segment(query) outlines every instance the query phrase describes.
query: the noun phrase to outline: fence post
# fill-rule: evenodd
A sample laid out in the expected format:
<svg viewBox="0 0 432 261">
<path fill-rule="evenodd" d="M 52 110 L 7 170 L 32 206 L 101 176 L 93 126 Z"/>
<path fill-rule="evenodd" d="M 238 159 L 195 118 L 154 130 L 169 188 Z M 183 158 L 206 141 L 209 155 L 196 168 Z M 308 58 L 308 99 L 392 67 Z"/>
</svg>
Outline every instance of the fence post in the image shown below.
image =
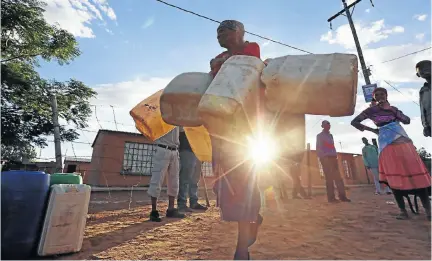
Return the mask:
<svg viewBox="0 0 432 261">
<path fill-rule="evenodd" d="M 312 196 L 312 180 L 310 166 L 310 143 L 307 143 L 307 149 L 306 162 L 307 166 L 308 182 L 308 196 Z"/>
</svg>

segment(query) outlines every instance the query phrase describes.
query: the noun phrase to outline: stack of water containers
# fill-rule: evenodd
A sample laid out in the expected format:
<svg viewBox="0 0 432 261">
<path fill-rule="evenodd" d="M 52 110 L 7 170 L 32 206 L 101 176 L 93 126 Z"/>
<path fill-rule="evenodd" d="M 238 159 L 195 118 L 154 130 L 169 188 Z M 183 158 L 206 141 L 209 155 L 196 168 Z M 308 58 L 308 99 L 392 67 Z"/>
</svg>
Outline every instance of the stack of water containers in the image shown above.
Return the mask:
<svg viewBox="0 0 432 261">
<path fill-rule="evenodd" d="M 1 173 L 1 249 L 2 259 L 25 259 L 30 258 L 36 254 L 43 256 L 76 252 L 81 250 L 91 190 L 90 186 L 82 184 L 82 179 L 80 175 L 63 173 L 50 175 L 40 171 L 23 171 L 7 171 Z"/>
</svg>

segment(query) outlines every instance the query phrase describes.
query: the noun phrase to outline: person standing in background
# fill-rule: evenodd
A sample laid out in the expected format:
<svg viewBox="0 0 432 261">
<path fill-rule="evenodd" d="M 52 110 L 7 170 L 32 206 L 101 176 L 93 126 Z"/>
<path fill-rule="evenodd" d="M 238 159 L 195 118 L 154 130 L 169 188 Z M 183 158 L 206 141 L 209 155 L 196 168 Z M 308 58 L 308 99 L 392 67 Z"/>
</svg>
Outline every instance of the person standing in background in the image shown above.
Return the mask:
<svg viewBox="0 0 432 261">
<path fill-rule="evenodd" d="M 373 147 L 374 145 L 378 150 L 378 144 L 376 139 L 374 137 L 372 140 Z"/>
<path fill-rule="evenodd" d="M 311 197 L 307 195 L 307 194 L 303 187 L 302 186 L 300 176 L 301 178 L 301 170 L 300 166 L 303 154 L 296 156 L 295 155 L 294 160 L 290 167 L 290 175 L 292 179 L 293 183 L 293 187 L 292 194 L 293 199 L 302 199 L 300 198 L 307 199 L 311 199 Z M 301 197 L 298 196 L 300 195 Z"/>
<path fill-rule="evenodd" d="M 165 179 L 165 175 L 167 172 L 167 192 L 169 200 L 168 207 L 166 213 L 166 217 L 171 218 L 183 218 L 186 216 L 179 212 L 177 208 L 174 208 L 175 199 L 179 191 L 179 154 L 178 150 L 179 144 L 179 127 L 174 128 L 174 129 L 155 141 L 156 147 L 156 151 L 155 151 L 151 177 L 149 186 L 148 193 L 151 198 L 152 210 L 150 214 L 150 221 L 161 222 L 161 218 L 157 209 L 157 201 L 160 196 L 162 186 Z"/>
<path fill-rule="evenodd" d="M 381 194 L 381 185 L 379 181 L 379 172 L 378 168 L 379 164 L 378 159 L 378 148 L 377 148 L 373 145 L 369 144 L 367 138 L 363 137 L 362 140 L 365 145 L 362 150 L 363 161 L 366 168 L 373 174 L 374 182 L 376 190 L 374 194 L 379 195 Z M 390 188 L 386 185 L 385 193 L 389 195 L 390 194 L 391 194 Z"/>
<path fill-rule="evenodd" d="M 324 120 L 322 124 L 323 131 L 317 135 L 316 142 L 316 150 L 324 172 L 326 182 L 327 196 L 329 203 L 335 203 L 340 202 L 335 198 L 334 189 L 334 182 L 338 190 L 338 194 L 340 201 L 347 202 L 350 202 L 351 200 L 347 198 L 344 185 L 344 182 L 340 174 L 337 158 L 337 153 L 334 144 L 334 140 L 332 135 L 330 131 L 331 126 L 329 121 Z"/>
<path fill-rule="evenodd" d="M 198 203 L 198 185 L 200 178 L 201 172 L 196 168 L 202 166 L 193 152 L 189 142 L 183 128 L 180 127 L 179 141 L 180 141 L 179 151 L 180 159 L 179 187 L 178 199 L 177 200 L 178 207 L 180 212 L 192 212 L 192 209 L 199 210 L 206 210 L 208 208 Z M 189 208 L 187 205 L 187 195 L 189 194 Z"/>
<path fill-rule="evenodd" d="M 420 90 L 419 94 L 421 114 L 421 118 L 423 127 L 423 135 L 426 137 L 431 137 L 431 85 L 430 87 L 431 79 L 431 60 L 423 60 L 416 64 L 416 68 L 417 76 L 422 78 L 426 80 L 423 86 Z"/>
</svg>

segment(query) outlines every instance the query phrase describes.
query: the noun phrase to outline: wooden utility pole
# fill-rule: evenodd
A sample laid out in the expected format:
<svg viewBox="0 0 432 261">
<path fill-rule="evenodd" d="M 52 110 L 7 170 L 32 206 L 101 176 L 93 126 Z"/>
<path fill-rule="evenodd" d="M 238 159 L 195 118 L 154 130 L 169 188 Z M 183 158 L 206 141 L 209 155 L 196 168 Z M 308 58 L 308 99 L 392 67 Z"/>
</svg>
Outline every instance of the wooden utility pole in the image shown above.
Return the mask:
<svg viewBox="0 0 432 261">
<path fill-rule="evenodd" d="M 349 24 L 352 32 L 355 44 L 362 69 L 365 81 L 367 85 L 371 84 L 369 76 L 371 75 L 370 72 L 369 68 L 367 68 L 364 58 L 360 43 L 357 34 L 352 18 L 352 14 L 350 13 L 350 9 L 352 6 L 354 11 L 354 9 L 356 4 L 358 4 L 362 0 L 358 0 L 354 2 L 348 6 L 346 2 L 346 0 L 342 0 L 343 5 L 344 9 L 340 11 L 336 14 L 329 18 L 327 21 L 331 23 L 331 21 L 338 17 L 339 15 L 343 15 L 345 12 L 345 14 L 348 19 Z"/>
<path fill-rule="evenodd" d="M 56 171 L 57 173 L 62 172 L 62 164 L 61 145 L 60 132 L 60 128 L 58 120 L 58 115 L 57 100 L 55 94 L 52 94 L 51 97 L 52 117 L 52 119 L 54 127 L 54 137 L 55 149 L 56 167 Z"/>
</svg>

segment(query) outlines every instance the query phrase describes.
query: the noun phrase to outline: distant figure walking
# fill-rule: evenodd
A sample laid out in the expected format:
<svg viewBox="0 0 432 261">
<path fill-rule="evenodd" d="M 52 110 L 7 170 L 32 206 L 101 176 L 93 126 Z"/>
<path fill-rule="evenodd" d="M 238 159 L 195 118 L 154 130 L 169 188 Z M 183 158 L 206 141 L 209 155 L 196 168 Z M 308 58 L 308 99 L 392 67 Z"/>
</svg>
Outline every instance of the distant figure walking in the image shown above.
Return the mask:
<svg viewBox="0 0 432 261">
<path fill-rule="evenodd" d="M 362 140 L 365 145 L 362 150 L 363 161 L 366 168 L 373 174 L 374 182 L 376 190 L 374 194 L 379 195 L 381 194 L 381 185 L 379 181 L 379 173 L 378 166 L 379 168 L 378 159 L 378 148 L 373 145 L 369 144 L 367 138 L 363 137 Z M 391 194 L 390 188 L 386 185 L 385 192 L 387 194 Z"/>
</svg>

